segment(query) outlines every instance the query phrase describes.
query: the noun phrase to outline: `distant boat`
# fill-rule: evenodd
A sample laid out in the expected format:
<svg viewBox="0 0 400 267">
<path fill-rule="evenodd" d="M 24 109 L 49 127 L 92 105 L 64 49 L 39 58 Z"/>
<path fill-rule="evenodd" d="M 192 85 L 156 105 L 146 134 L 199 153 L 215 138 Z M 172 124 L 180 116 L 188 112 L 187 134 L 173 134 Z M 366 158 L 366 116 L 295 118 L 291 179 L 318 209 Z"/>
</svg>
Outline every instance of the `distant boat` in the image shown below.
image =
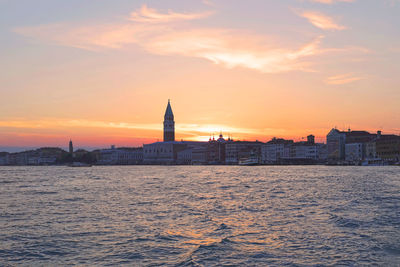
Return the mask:
<svg viewBox="0 0 400 267">
<path fill-rule="evenodd" d="M 66 165 L 69 167 L 92 167 L 92 165 L 90 164 L 79 162 L 73 162 L 73 163 Z"/>
<path fill-rule="evenodd" d="M 238 164 L 242 166 L 250 166 L 259 165 L 259 160 L 256 154 L 252 153 L 249 158 L 243 158 L 239 159 L 239 163 Z"/>
</svg>

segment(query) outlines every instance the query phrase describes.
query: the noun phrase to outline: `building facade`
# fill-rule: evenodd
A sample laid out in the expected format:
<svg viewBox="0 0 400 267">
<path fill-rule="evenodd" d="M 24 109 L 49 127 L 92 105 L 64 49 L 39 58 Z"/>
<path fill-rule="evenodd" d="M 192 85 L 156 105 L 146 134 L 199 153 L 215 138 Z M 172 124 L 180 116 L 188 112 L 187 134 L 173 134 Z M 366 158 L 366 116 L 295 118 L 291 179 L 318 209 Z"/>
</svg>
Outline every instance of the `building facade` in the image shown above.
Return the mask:
<svg viewBox="0 0 400 267">
<path fill-rule="evenodd" d="M 345 145 L 345 158 L 346 162 L 358 165 L 365 157 L 365 148 L 364 143 L 349 143 Z"/>
<path fill-rule="evenodd" d="M 322 143 L 315 143 L 314 135 L 309 135 L 306 142 L 295 142 L 292 140 L 279 139 L 275 138 L 265 144 L 262 145 L 261 150 L 261 162 L 264 164 L 303 164 L 326 163 L 326 145 Z"/>
<path fill-rule="evenodd" d="M 332 129 L 327 136 L 328 156 L 331 163 L 358 164 L 389 164 L 399 162 L 400 158 L 400 136 L 396 135 L 383 135 L 381 131 L 377 131 L 376 134 L 365 131 L 351 131 L 350 129 L 347 131 L 339 131 L 336 129 Z"/>
<path fill-rule="evenodd" d="M 135 165 L 143 163 L 143 148 L 115 148 L 114 146 L 110 149 L 104 149 L 100 150 L 98 155 L 97 164 L 102 165 Z"/>
<path fill-rule="evenodd" d="M 247 141 L 236 141 L 228 143 L 227 143 L 225 147 L 226 151 L 225 152 L 225 163 L 231 165 L 238 164 L 239 160 L 249 158 L 255 155 L 260 159 L 261 157 L 261 147 L 263 143 L 257 141 L 253 142 Z"/>
<path fill-rule="evenodd" d="M 337 161 L 344 160 L 345 158 L 345 149 L 346 135 L 342 132 L 334 128 L 327 135 L 327 153 L 328 161 Z"/>
<path fill-rule="evenodd" d="M 192 163 L 193 152 L 193 148 L 187 148 L 178 152 L 177 153 L 177 158 L 176 163 L 182 165 L 191 165 Z"/>
<path fill-rule="evenodd" d="M 261 162 L 264 164 L 275 164 L 279 162 L 284 158 L 288 157 L 290 153 L 289 147 L 293 144 L 293 140 L 287 140 L 283 139 L 273 138 L 272 140 L 261 146 Z"/>
<path fill-rule="evenodd" d="M 375 140 L 365 143 L 365 155 L 366 159 L 368 159 L 373 160 L 377 158 L 376 149 L 376 140 Z"/>
<path fill-rule="evenodd" d="M 388 163 L 399 163 L 400 161 L 400 136 L 394 135 L 383 135 L 378 139 L 376 141 L 376 151 L 377 157 Z"/>
<path fill-rule="evenodd" d="M 9 163 L 9 153 L 5 152 L 0 152 L 0 165 L 8 165 Z"/>
<path fill-rule="evenodd" d="M 222 134 L 222 132 L 217 140 L 216 141 L 214 137 L 209 139 L 209 141 L 207 145 L 206 160 L 207 164 L 223 164 L 225 163 L 226 155 L 226 144 L 231 143 L 232 141 L 229 137 L 228 140 L 225 140 Z"/>
<path fill-rule="evenodd" d="M 206 146 L 206 142 L 180 141 L 172 141 L 170 142 L 159 142 L 148 144 L 143 145 L 143 160 L 144 164 L 157 164 L 161 165 L 184 164 L 192 164 L 187 161 L 193 159 L 192 152 Z"/>
</svg>

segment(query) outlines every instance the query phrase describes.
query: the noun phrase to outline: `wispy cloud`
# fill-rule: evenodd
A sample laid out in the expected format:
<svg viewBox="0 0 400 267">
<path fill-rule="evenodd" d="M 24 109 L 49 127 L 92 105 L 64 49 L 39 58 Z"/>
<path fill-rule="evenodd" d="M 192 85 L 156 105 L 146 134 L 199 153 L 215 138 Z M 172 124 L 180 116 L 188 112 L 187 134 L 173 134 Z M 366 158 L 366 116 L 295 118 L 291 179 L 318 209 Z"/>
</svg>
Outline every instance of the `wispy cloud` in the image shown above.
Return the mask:
<svg viewBox="0 0 400 267">
<path fill-rule="evenodd" d="M 212 6 L 212 7 L 216 6 L 215 3 L 209 0 L 202 0 L 202 3 L 208 6 Z"/>
<path fill-rule="evenodd" d="M 209 11 L 201 13 L 179 13 L 169 10 L 168 13 L 161 13 L 156 10 L 152 8 L 147 7 L 147 5 L 143 5 L 139 10 L 135 11 L 130 14 L 130 20 L 138 22 L 153 23 L 164 23 L 173 21 L 184 20 L 191 20 L 203 18 L 207 17 L 215 13 L 213 11 Z"/>
<path fill-rule="evenodd" d="M 314 26 L 324 30 L 343 30 L 347 27 L 340 25 L 334 21 L 334 19 L 326 15 L 316 11 L 304 11 L 302 12 L 298 12 L 298 14 L 302 17 L 306 18 L 310 23 L 314 25 Z"/>
<path fill-rule="evenodd" d="M 115 23 L 117 24 L 97 25 L 92 25 L 82 26 L 71 24 L 57 24 L 43 25 L 28 27 L 23 27 L 15 28 L 14 32 L 35 40 L 52 44 L 74 47 L 89 50 L 98 50 L 102 48 L 111 48 L 115 49 L 122 48 L 124 45 L 136 43 L 147 33 L 152 31 L 153 26 L 149 25 L 144 26 L 140 24 L 136 25 L 123 23 Z M 160 26 L 155 26 L 154 30 L 161 30 Z"/>
<path fill-rule="evenodd" d="M 43 118 L 45 119 L 33 120 L 22 119 L 10 120 L 0 120 L 0 127 L 9 128 L 31 128 L 35 129 L 48 128 L 71 127 L 94 128 L 114 128 L 144 130 L 159 130 L 160 126 L 157 124 L 138 124 L 122 122 L 111 122 L 99 121 L 75 119 L 49 118 Z"/>
<path fill-rule="evenodd" d="M 340 2 L 344 2 L 351 3 L 349 2 L 354 2 L 357 0 L 310 0 L 311 2 L 315 2 L 325 4 L 332 4 Z"/>
<path fill-rule="evenodd" d="M 17 146 L 23 144 L 28 145 L 33 143 L 47 145 L 54 143 L 58 145 L 64 143 L 66 138 L 65 133 L 72 134 L 74 142 L 78 139 L 80 143 L 103 146 L 106 143 L 121 145 L 139 145 L 156 141 L 162 134 L 162 124 L 158 123 L 141 124 L 128 122 L 118 122 L 78 119 L 54 118 L 41 118 L 33 120 L 21 118 L 17 119 L 0 120 L 0 142 L 2 141 L 9 145 Z M 175 128 L 179 139 L 198 141 L 206 141 L 212 136 L 218 136 L 221 131 L 225 137 L 231 136 L 236 140 L 253 140 L 257 138 L 265 139 L 274 135 L 288 135 L 287 129 L 279 128 L 269 128 L 259 129 L 229 126 L 222 124 L 206 124 L 178 123 Z M 148 136 L 145 138 L 141 137 L 144 135 Z M 75 134 L 79 132 L 79 137 Z"/>
<path fill-rule="evenodd" d="M 203 28 L 189 30 L 178 24 L 170 23 L 175 19 L 186 19 L 199 18 L 205 14 L 182 14 L 171 12 L 162 14 L 145 6 L 133 13 L 134 22 L 126 21 L 119 23 L 104 25 L 90 25 L 86 26 L 65 24 L 59 24 L 16 28 L 15 32 L 31 38 L 60 45 L 69 46 L 92 50 L 96 50 L 109 48 L 116 49 L 126 48 L 131 44 L 138 45 L 150 53 L 162 55 L 174 55 L 204 59 L 228 68 L 241 67 L 259 71 L 265 73 L 276 73 L 296 70 L 309 71 L 311 67 L 305 58 L 320 53 L 319 47 L 322 37 L 317 37 L 308 43 L 294 47 L 290 45 L 285 48 L 281 43 L 274 38 L 236 30 Z M 166 23 L 152 23 L 156 21 Z"/>
<path fill-rule="evenodd" d="M 162 131 L 162 126 L 160 123 L 154 124 L 143 124 L 124 122 L 116 122 L 92 120 L 76 119 L 48 118 L 41 118 L 43 119 L 31 120 L 24 119 L 4 120 L 0 120 L 0 128 L 31 129 L 48 129 L 81 128 L 112 129 L 137 130 L 158 131 Z M 260 134 L 258 135 L 265 134 L 267 129 L 262 129 L 242 128 L 216 124 L 193 124 L 181 123 L 176 125 L 176 129 L 179 133 L 190 136 L 194 136 L 216 134 L 221 131 L 225 133 L 233 133 L 237 135 Z"/>
<path fill-rule="evenodd" d="M 350 83 L 364 79 L 366 78 L 359 76 L 355 76 L 352 74 L 343 74 L 345 75 L 340 75 L 328 77 L 325 81 L 327 84 L 334 85 L 340 85 Z"/>
<path fill-rule="evenodd" d="M 153 39 L 146 47 L 151 52 L 159 54 L 171 55 L 172 54 L 206 59 L 216 64 L 222 65 L 228 68 L 241 67 L 257 70 L 266 73 L 275 73 L 296 70 L 309 70 L 309 64 L 301 59 L 316 54 L 322 37 L 318 37 L 309 43 L 297 49 L 281 48 L 277 44 L 273 44 L 273 40 L 252 35 L 247 35 L 236 31 L 202 29 L 184 32 L 177 32 L 159 36 Z M 246 42 L 242 42 L 245 38 Z"/>
</svg>

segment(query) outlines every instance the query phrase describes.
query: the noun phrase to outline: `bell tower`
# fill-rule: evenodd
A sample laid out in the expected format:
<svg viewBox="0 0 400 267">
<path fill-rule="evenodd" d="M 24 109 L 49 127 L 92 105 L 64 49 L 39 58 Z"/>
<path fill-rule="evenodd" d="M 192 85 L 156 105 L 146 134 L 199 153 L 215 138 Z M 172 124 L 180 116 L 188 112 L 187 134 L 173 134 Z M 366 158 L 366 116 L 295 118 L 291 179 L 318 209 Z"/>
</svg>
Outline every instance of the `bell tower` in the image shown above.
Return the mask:
<svg viewBox="0 0 400 267">
<path fill-rule="evenodd" d="M 174 117 L 170 103 L 170 101 L 168 98 L 168 104 L 165 112 L 164 119 L 164 134 L 163 141 L 166 142 L 171 141 L 175 141 L 175 127 Z"/>
<path fill-rule="evenodd" d="M 73 152 L 73 144 L 71 139 L 69 142 L 69 154 L 71 154 L 72 156 Z"/>
</svg>

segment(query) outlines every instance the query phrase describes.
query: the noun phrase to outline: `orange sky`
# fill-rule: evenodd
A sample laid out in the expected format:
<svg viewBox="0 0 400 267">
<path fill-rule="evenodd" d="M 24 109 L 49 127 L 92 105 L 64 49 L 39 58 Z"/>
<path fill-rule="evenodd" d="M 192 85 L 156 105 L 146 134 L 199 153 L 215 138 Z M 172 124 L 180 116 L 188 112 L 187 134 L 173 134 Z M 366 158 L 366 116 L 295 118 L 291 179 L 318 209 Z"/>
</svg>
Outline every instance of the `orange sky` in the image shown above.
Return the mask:
<svg viewBox="0 0 400 267">
<path fill-rule="evenodd" d="M 207 140 L 210 135 L 222 132 L 237 139 L 267 141 L 274 136 L 299 140 L 311 133 L 316 135 L 318 141 L 324 141 L 326 134 L 333 127 L 372 131 L 381 130 L 385 133 L 400 134 L 400 83 L 398 63 L 400 59 L 400 20 L 397 15 L 400 11 L 400 3 L 389 1 L 369 3 L 361 1 L 250 1 L 247 6 L 239 1 L 189 1 L 184 3 L 177 1 L 145 1 L 128 5 L 122 1 L 92 5 L 71 1 L 71 7 L 61 8 L 62 2 L 44 0 L 43 5 L 52 12 L 45 13 L 41 8 L 30 3 L 0 3 L 4 19 L 0 26 L 5 40 L 0 46 L 5 55 L 0 65 L 1 98 L 0 103 L 0 146 L 65 146 L 71 137 L 77 146 L 105 147 L 114 144 L 118 146 L 135 146 L 162 139 L 162 119 L 169 97 L 175 115 L 177 140 Z"/>
</svg>

